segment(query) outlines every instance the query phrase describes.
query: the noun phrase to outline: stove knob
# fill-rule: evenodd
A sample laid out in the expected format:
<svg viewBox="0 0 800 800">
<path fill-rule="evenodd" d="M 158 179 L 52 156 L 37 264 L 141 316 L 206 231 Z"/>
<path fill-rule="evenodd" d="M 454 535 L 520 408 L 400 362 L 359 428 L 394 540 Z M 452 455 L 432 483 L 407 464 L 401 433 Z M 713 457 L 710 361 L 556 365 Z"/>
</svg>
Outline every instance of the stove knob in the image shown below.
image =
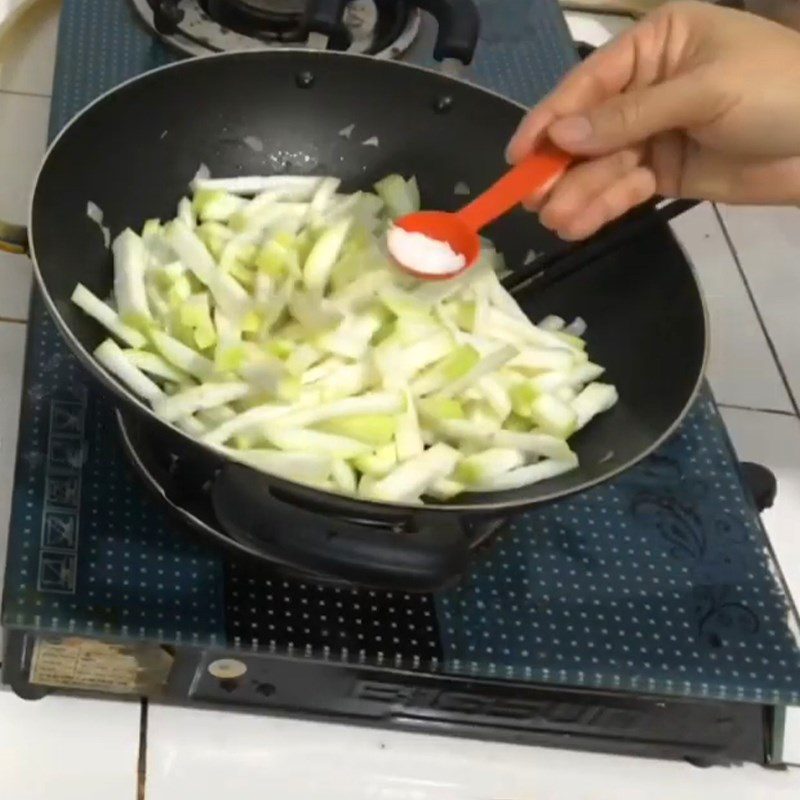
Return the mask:
<svg viewBox="0 0 800 800">
<path fill-rule="evenodd" d="M 581 60 L 585 60 L 588 56 L 592 54 L 596 48 L 592 45 L 581 41 L 576 41 L 575 45 L 578 55 Z"/>
<path fill-rule="evenodd" d="M 748 462 L 741 462 L 740 466 L 745 485 L 749 488 L 757 509 L 761 512 L 772 507 L 777 497 L 777 478 L 769 469 L 760 464 Z"/>
<path fill-rule="evenodd" d="M 164 35 L 170 35 L 176 33 L 180 24 L 183 20 L 185 15 L 184 11 L 178 7 L 178 0 L 147 0 L 153 11 L 154 24 L 157 31 Z"/>
<path fill-rule="evenodd" d="M 247 672 L 247 665 L 237 659 L 222 658 L 224 659 L 218 659 L 210 663 L 207 668 L 208 672 L 214 677 L 221 681 L 231 681 L 241 677 Z"/>
</svg>

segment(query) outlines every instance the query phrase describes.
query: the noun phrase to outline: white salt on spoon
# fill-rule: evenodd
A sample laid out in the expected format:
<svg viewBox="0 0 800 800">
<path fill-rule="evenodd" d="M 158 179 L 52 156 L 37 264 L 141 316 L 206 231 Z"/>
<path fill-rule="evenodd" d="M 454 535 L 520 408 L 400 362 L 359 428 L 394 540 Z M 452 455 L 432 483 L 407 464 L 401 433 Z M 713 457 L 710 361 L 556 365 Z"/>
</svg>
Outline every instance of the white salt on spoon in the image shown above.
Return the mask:
<svg viewBox="0 0 800 800">
<path fill-rule="evenodd" d="M 466 260 L 465 255 L 455 252 L 448 242 L 435 239 L 419 232 L 410 232 L 398 226 L 394 226 L 388 231 L 387 242 L 389 251 L 400 264 L 413 268 L 414 272 L 435 275 L 444 275 L 457 272 L 465 266 Z"/>
</svg>

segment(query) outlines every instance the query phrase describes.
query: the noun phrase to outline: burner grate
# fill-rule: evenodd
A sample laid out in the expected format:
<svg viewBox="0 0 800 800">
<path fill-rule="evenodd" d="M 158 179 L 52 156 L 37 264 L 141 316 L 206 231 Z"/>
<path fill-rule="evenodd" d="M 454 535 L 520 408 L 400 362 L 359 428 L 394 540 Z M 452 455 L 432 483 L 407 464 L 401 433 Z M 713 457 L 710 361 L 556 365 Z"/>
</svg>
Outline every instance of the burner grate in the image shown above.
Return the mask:
<svg viewBox="0 0 800 800">
<path fill-rule="evenodd" d="M 304 24 L 305 1 L 301 0 L 167 0 L 161 0 L 163 12 L 154 14 L 152 6 L 157 0 L 129 0 L 146 27 L 180 52 L 191 55 L 269 47 L 294 46 L 313 46 Z M 406 0 L 350 0 L 345 10 L 344 23 L 350 38 L 350 44 L 342 43 L 340 47 L 351 52 L 386 58 L 402 57 L 415 41 L 420 30 L 421 16 L 417 8 L 411 8 Z"/>
</svg>

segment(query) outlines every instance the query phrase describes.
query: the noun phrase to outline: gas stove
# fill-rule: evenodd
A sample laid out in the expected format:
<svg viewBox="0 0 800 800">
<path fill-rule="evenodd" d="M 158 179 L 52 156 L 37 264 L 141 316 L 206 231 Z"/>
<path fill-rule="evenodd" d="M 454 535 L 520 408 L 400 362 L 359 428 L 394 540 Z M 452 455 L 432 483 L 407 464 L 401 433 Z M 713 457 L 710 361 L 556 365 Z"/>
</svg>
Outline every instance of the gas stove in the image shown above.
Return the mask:
<svg viewBox="0 0 800 800">
<path fill-rule="evenodd" d="M 130 0 L 146 26 L 177 51 L 191 55 L 201 55 L 216 52 L 286 46 L 323 49 L 328 46 L 327 37 L 308 31 L 306 0 Z M 343 41 L 338 49 L 385 58 L 396 58 L 404 55 L 418 35 L 421 17 L 419 10 L 404 0 L 352 0 L 345 6 L 343 22 L 348 41 Z"/>
<path fill-rule="evenodd" d="M 69 352 L 35 293 L 31 307 L 2 621 L 6 635 L 2 677 L 19 695 L 33 699 L 53 691 L 135 697 L 516 742 L 691 760 L 697 764 L 780 763 L 785 706 L 800 703 L 800 640 L 797 616 L 757 514 L 774 490 L 763 471 L 738 464 L 707 388 L 674 438 L 644 463 L 607 485 L 508 521 L 459 585 L 434 594 L 410 594 L 322 584 L 311 576 L 281 573 L 249 557 L 243 544 L 218 541 L 207 508 L 175 490 L 152 445 L 118 415 Z M 131 0 L 64 0 L 50 130 L 53 137 L 76 111 L 116 83 L 181 56 L 147 28 Z M 555 0 L 482 0 L 484 31 L 468 78 L 530 105 L 543 95 L 577 58 Z M 430 65 L 432 31 L 426 21 L 403 58 Z M 250 12 L 269 5 L 252 2 Z"/>
</svg>

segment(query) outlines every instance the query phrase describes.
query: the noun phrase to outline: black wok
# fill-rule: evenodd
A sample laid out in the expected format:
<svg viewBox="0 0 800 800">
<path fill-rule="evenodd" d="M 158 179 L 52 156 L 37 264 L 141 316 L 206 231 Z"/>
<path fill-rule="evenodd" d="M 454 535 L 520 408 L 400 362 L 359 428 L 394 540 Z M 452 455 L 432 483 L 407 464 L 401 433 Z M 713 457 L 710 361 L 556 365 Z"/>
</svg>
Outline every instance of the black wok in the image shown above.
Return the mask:
<svg viewBox="0 0 800 800">
<path fill-rule="evenodd" d="M 473 539 L 464 535 L 463 520 L 496 519 L 580 491 L 616 475 L 649 453 L 673 431 L 692 402 L 701 379 L 706 353 L 705 311 L 694 274 L 663 223 L 587 268 L 537 291 L 533 288 L 517 293 L 522 307 L 535 320 L 550 312 L 588 320 L 590 356 L 607 367 L 608 380 L 618 387 L 621 402 L 573 439 L 581 463 L 577 471 L 531 487 L 488 495 L 468 495 L 449 504 L 420 506 L 383 504 L 329 493 L 256 472 L 233 463 L 166 424 L 100 368 L 90 354 L 107 334 L 68 300 L 78 280 L 102 297 L 111 293 L 112 263 L 95 224 L 86 217 L 87 200 L 99 204 L 113 233 L 153 217 L 169 218 L 201 161 L 217 176 L 281 171 L 340 175 L 345 191 L 367 187 L 390 171 L 419 177 L 424 207 L 454 209 L 460 204 L 453 187 L 464 181 L 475 191 L 488 185 L 504 170 L 503 149 L 525 109 L 500 96 L 434 72 L 397 63 L 328 52 L 276 51 L 229 54 L 186 61 L 145 74 L 106 94 L 78 115 L 54 142 L 45 157 L 35 186 L 28 225 L 28 240 L 38 285 L 64 337 L 89 371 L 109 390 L 122 410 L 148 428 L 158 443 L 193 465 L 199 483 L 209 482 L 221 528 L 247 536 L 267 558 L 364 584 L 419 589 L 436 587 L 462 570 Z M 512 265 L 522 264 L 528 250 L 545 251 L 556 244 L 530 215 L 520 211 L 501 219 L 487 232 Z M 302 515 L 285 514 L 297 507 L 326 514 L 326 525 L 302 530 Z M 250 135 L 264 140 L 264 152 L 256 153 L 242 141 Z M 351 123 L 356 125 L 350 140 L 338 134 Z M 361 144 L 377 136 L 378 147 Z"/>
</svg>

